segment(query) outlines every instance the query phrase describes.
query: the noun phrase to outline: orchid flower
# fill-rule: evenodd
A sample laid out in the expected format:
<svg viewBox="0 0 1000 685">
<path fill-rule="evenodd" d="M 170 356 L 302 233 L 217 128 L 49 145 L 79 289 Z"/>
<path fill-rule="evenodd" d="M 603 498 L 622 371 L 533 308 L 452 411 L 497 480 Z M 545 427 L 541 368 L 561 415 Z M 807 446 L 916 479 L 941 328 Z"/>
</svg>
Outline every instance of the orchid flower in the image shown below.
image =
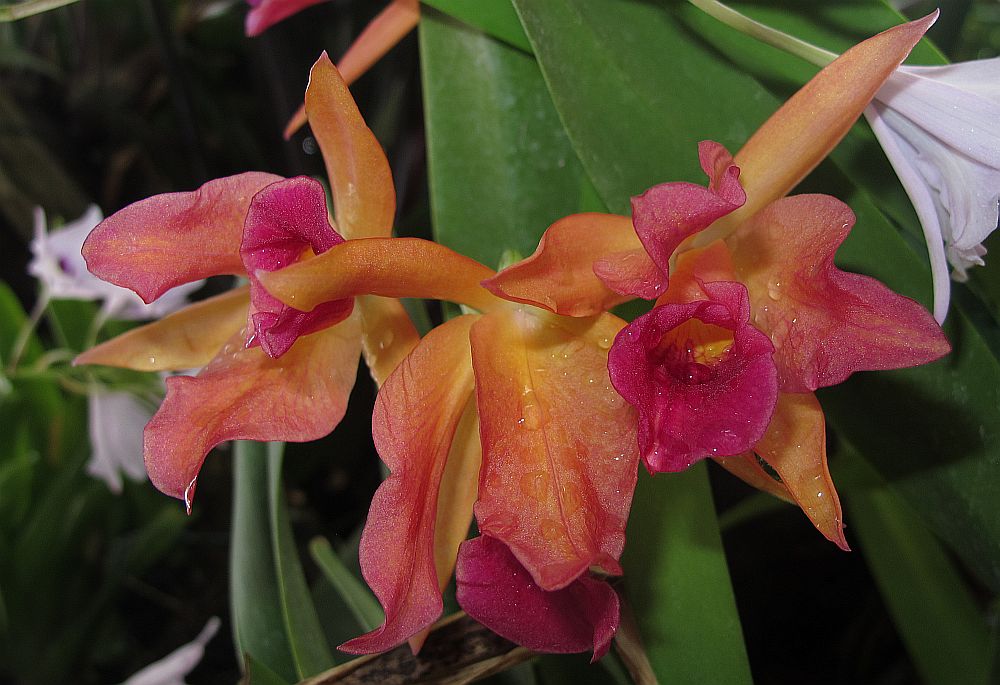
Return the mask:
<svg viewBox="0 0 1000 685">
<path fill-rule="evenodd" d="M 563 317 L 505 296 L 496 297 L 480 284 L 496 276 L 491 269 L 435 243 L 416 239 L 373 238 L 342 243 L 314 258 L 259 277 L 281 302 L 307 310 L 359 294 L 442 299 L 462 304 L 473 312 L 449 320 L 428 333 L 385 382 L 378 395 L 372 419 L 376 449 L 392 473 L 374 497 L 359 549 L 363 573 L 385 610 L 384 625 L 341 646 L 345 652 L 380 652 L 408 640 L 418 649 L 424 632 L 442 612 L 441 592 L 456 568 L 457 599 L 468 614 L 499 634 L 533 650 L 558 652 L 594 650 L 595 659 L 605 652 L 618 624 L 618 595 L 596 574 L 619 575 L 627 514 L 636 480 L 638 457 L 635 413 L 612 388 L 607 368 L 609 347 L 625 322 L 606 312 L 583 318 Z M 474 514 L 481 537 L 464 542 Z"/>
<path fill-rule="evenodd" d="M 939 66 L 901 67 L 881 89 L 865 114 L 912 202 L 922 225 L 931 260 L 935 296 L 934 311 L 937 320 L 942 323 L 947 313 L 950 291 L 947 263 L 953 267 L 952 278 L 965 282 L 969 266 L 982 265 L 985 252 L 981 242 L 997 228 L 1000 193 L 1000 123 L 1000 58 Z"/>
<path fill-rule="evenodd" d="M 420 14 L 419 0 L 392 0 L 366 27 L 350 46 L 336 65 L 344 81 L 350 85 L 410 32 L 418 23 Z M 258 35 L 274 24 L 302 10 L 325 0 L 247 0 L 252 8 L 246 18 L 246 35 L 252 37 Z M 302 105 L 285 125 L 284 138 L 291 138 L 307 121 L 306 106 Z"/>
<path fill-rule="evenodd" d="M 840 271 L 833 264 L 833 255 L 855 221 L 849 209 L 834 198 L 818 195 L 784 197 L 838 142 L 933 21 L 935 15 L 894 28 L 861 43 L 827 66 L 765 122 L 733 159 L 721 145 L 705 142 L 700 147 L 701 165 L 711 180 L 708 188 L 688 183 L 666 183 L 633 199 L 633 219 L 597 214 L 570 216 L 549 228 L 532 258 L 503 271 L 485 284 L 492 292 L 572 316 L 588 316 L 634 296 L 657 300 L 655 309 L 631 323 L 616 338 L 609 360 L 613 384 L 639 412 L 638 438 L 643 460 L 650 472 L 677 471 L 709 456 L 754 486 L 798 504 L 826 537 L 846 550 L 840 505 L 827 467 L 823 413 L 812 391 L 841 382 L 855 371 L 898 368 L 925 363 L 944 355 L 950 347 L 934 320 L 920 305 L 891 291 L 873 279 Z M 761 461 L 778 474 L 778 481 L 761 466 Z"/>
<path fill-rule="evenodd" d="M 134 203 L 105 220 L 93 231 L 82 249 L 89 268 L 103 279 L 134 290 L 146 301 L 153 301 L 171 286 L 215 274 L 248 275 L 251 284 L 190 306 L 159 321 L 124 334 L 78 356 L 77 363 L 94 363 L 151 371 L 203 368 L 195 377 L 168 377 L 166 398 L 145 429 L 143 450 L 150 479 L 163 493 L 183 499 L 190 510 L 198 473 L 208 452 L 218 443 L 231 439 L 306 441 L 327 435 L 342 419 L 362 350 L 375 379 L 381 381 L 416 341 L 416 333 L 399 302 L 377 298 L 341 299 L 307 313 L 281 304 L 260 287 L 257 274 L 323 251 L 350 238 L 390 235 L 396 200 L 387 160 L 325 52 L 314 66 L 306 98 L 331 183 L 339 232 L 330 225 L 322 186 L 308 178 L 283 179 L 267 173 L 251 172 L 208 182 L 195 192 L 159 195 Z"/>
</svg>

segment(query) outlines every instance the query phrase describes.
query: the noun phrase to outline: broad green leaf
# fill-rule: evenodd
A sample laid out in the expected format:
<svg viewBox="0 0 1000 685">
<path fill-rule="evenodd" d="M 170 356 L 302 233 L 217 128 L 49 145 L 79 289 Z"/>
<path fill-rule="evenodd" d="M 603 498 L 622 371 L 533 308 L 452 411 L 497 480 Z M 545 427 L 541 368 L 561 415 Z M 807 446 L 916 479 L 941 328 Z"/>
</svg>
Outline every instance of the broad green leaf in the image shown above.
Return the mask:
<svg viewBox="0 0 1000 685">
<path fill-rule="evenodd" d="M 303 679 L 321 672 L 335 665 L 314 608 L 295 544 L 282 485 L 281 469 L 284 443 L 268 442 L 268 475 L 269 483 L 268 496 L 270 509 L 271 539 L 284 623 L 298 676 Z"/>
<path fill-rule="evenodd" d="M 325 538 L 314 538 L 309 546 L 311 556 L 344 602 L 363 631 L 372 631 L 383 623 L 383 612 L 378 602 L 367 587 L 346 566 Z"/>
<path fill-rule="evenodd" d="M 464 0 L 422 0 L 425 4 L 483 31 L 488 34 L 526 52 L 532 51 L 530 45 L 510 0 L 477 0 L 474 4 Z"/>
<path fill-rule="evenodd" d="M 702 462 L 683 473 L 649 476 L 642 468 L 627 531 L 628 544 L 623 558 L 625 594 L 632 607 L 651 663 L 661 682 L 696 683 L 751 683 L 750 670 L 716 519 L 706 468 Z"/>
<path fill-rule="evenodd" d="M 614 212 L 627 213 L 630 198 L 656 183 L 671 180 L 702 180 L 695 150 L 697 142 L 709 137 L 735 149 L 773 110 L 773 102 L 750 78 L 739 75 L 724 59 L 686 31 L 662 5 L 624 0 L 582 0 L 574 3 L 539 0 L 514 0 L 557 108 L 573 145 L 606 205 Z"/>
<path fill-rule="evenodd" d="M 274 553 L 272 547 L 267 448 L 266 444 L 238 440 L 233 449 L 234 492 L 233 497 L 233 527 L 230 558 L 230 600 L 235 644 L 240 662 L 247 656 L 262 664 L 288 682 L 297 681 L 295 664 L 285 625 Z"/>
<path fill-rule="evenodd" d="M 990 664 L 991 648 L 988 626 L 964 582 L 943 548 L 910 507 L 884 483 L 870 467 L 848 450 L 841 450 L 836 463 L 841 480 L 856 483 L 845 501 L 852 529 L 860 540 L 863 553 L 902 638 L 926 685 L 948 685 L 952 683 L 986 683 Z"/>
<path fill-rule="evenodd" d="M 533 253 L 542 232 L 558 218 L 580 210 L 587 183 L 584 174 L 561 125 L 533 58 L 434 11 L 425 11 L 420 26 L 421 51 L 427 131 L 432 213 L 435 235 L 439 242 L 495 268 L 505 250 L 513 250 L 525 255 Z"/>
<path fill-rule="evenodd" d="M 666 179 L 705 182 L 694 153 L 697 140 L 716 139 L 735 150 L 779 104 L 763 87 L 677 24 L 669 7 L 618 0 L 584 0 L 570 4 L 514 0 L 556 104 L 576 150 L 609 208 L 624 211 L 630 196 Z M 995 504 L 995 474 L 1000 472 L 1000 365 L 973 320 L 980 317 L 974 304 L 956 307 L 946 330 L 957 349 L 948 359 L 919 369 L 859 376 L 821 395 L 831 420 L 984 580 L 1000 589 L 1000 509 Z M 927 303 L 930 281 L 923 257 L 899 234 L 870 198 L 828 164 L 808 179 L 810 190 L 821 189 L 848 202 L 858 215 L 858 225 L 837 258 L 848 269 L 875 275 L 897 291 Z"/>
<path fill-rule="evenodd" d="M 244 662 L 245 674 L 243 679 L 240 685 L 291 685 L 291 684 L 265 665 L 248 654 Z"/>
<path fill-rule="evenodd" d="M 10 22 L 36 15 L 77 2 L 79 0 L 22 0 L 18 2 L 8 3 L 0 6 L 0 22 Z"/>
</svg>

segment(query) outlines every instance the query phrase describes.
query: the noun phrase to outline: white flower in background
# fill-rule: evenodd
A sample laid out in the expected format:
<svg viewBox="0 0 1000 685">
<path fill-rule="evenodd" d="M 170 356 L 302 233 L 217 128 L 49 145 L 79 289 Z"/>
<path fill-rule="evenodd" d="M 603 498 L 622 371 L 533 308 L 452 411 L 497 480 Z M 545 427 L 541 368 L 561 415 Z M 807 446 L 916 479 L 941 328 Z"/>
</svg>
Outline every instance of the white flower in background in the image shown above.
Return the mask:
<svg viewBox="0 0 1000 685">
<path fill-rule="evenodd" d="M 202 286 L 203 281 L 182 285 L 167 292 L 153 303 L 147 305 L 132 291 L 103 281 L 90 273 L 81 252 L 82 246 L 89 233 L 103 219 L 100 208 L 92 204 L 81 217 L 50 233 L 47 229 L 45 214 L 39 206 L 35 208 L 34 238 L 31 243 L 32 258 L 27 271 L 42 283 L 48 297 L 59 299 L 98 300 L 102 302 L 101 317 L 131 320 L 160 318 L 187 304 L 187 295 Z"/>
<path fill-rule="evenodd" d="M 947 313 L 950 290 L 948 263 L 953 267 L 952 277 L 960 282 L 966 280 L 969 266 L 982 265 L 985 252 L 982 241 L 997 228 L 1000 191 L 1000 58 L 932 67 L 901 67 L 880 90 L 865 114 L 913 204 L 927 240 L 934 281 L 934 315 L 940 323 Z"/>
<path fill-rule="evenodd" d="M 219 629 L 220 621 L 217 617 L 212 617 L 194 641 L 179 648 L 164 658 L 144 668 L 126 680 L 122 685 L 184 685 L 184 678 L 196 667 L 203 657 L 205 647 Z"/>
<path fill-rule="evenodd" d="M 143 458 L 143 428 L 153 415 L 153 410 L 131 393 L 95 388 L 88 391 L 89 429 L 91 445 L 91 456 L 86 468 L 88 474 L 104 480 L 112 492 L 119 494 L 122 488 L 122 473 L 133 480 L 138 481 L 147 478 Z"/>
<path fill-rule="evenodd" d="M 187 284 L 170 290 L 148 306 L 132 291 L 103 281 L 89 272 L 81 252 L 83 244 L 90 232 L 103 218 L 100 209 L 92 204 L 80 218 L 53 232 L 48 231 L 44 211 L 39 207 L 35 208 L 34 236 L 30 246 L 33 256 L 27 271 L 39 280 L 44 290 L 43 298 L 102 301 L 97 325 L 110 318 L 132 320 L 161 318 L 187 304 L 187 295 L 201 286 L 203 281 Z M 95 385 L 88 393 L 91 457 L 86 469 L 90 475 L 104 480 L 113 492 L 120 493 L 122 488 L 121 472 L 134 481 L 147 478 L 143 458 L 143 430 L 153 413 L 134 394 L 101 388 Z"/>
</svg>

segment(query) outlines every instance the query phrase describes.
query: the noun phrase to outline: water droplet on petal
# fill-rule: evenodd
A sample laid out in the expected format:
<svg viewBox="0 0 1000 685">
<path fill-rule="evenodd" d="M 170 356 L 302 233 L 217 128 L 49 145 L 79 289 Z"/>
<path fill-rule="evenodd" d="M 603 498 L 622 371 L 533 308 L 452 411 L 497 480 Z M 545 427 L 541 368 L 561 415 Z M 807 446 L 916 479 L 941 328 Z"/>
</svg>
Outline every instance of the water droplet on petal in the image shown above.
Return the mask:
<svg viewBox="0 0 1000 685">
<path fill-rule="evenodd" d="M 547 495 L 549 479 L 548 474 L 543 471 L 538 470 L 526 473 L 521 477 L 520 484 L 520 488 L 523 494 L 536 500 L 543 501 Z"/>
<path fill-rule="evenodd" d="M 605 350 L 610 348 L 611 344 L 611 340 L 607 337 L 603 337 L 598 341 L 598 345 L 600 348 Z"/>
<path fill-rule="evenodd" d="M 194 496 L 196 487 L 197 477 L 194 477 L 185 489 L 183 494 L 186 512 L 190 516 L 192 509 Z"/>
</svg>

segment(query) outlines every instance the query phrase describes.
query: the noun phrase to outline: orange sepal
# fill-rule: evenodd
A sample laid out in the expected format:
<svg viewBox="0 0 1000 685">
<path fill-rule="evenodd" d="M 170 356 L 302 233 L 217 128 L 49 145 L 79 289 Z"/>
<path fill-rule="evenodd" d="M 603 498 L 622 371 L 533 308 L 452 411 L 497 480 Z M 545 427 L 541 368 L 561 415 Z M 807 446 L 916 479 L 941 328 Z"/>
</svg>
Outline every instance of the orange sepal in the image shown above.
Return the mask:
<svg viewBox="0 0 1000 685">
<path fill-rule="evenodd" d="M 735 161 L 741 172 L 740 179 L 747 196 L 746 205 L 721 219 L 698 240 L 700 244 L 724 235 L 771 202 L 787 194 L 818 164 L 822 161 L 850 129 L 879 89 L 908 55 L 911 50 L 937 18 L 937 11 L 927 17 L 891 28 L 854 46 L 822 70 L 788 100 L 760 127 L 735 156 Z"/>
<path fill-rule="evenodd" d="M 395 211 L 395 193 L 390 169 L 383 150 L 362 117 L 352 96 L 340 74 L 324 52 L 312 67 L 305 97 L 305 104 L 312 130 L 323 155 L 331 188 L 338 232 L 346 239 L 390 235 Z"/>
<path fill-rule="evenodd" d="M 474 387 L 468 332 L 479 316 L 457 317 L 432 330 L 386 381 L 377 398 L 372 418 L 374 445 L 391 472 L 375 493 L 361 540 L 359 554 L 363 575 L 385 609 L 384 625 L 339 647 L 350 654 L 385 651 L 413 636 L 437 619 L 443 609 L 436 556 L 439 492 L 440 488 L 474 490 L 478 468 L 459 469 L 457 474 L 466 478 L 464 483 L 442 483 L 452 443 Z M 463 502 L 447 495 L 439 501 L 447 507 Z M 471 506 L 465 527 L 471 522 Z M 460 521 L 450 523 L 460 528 Z"/>
<path fill-rule="evenodd" d="M 501 303 L 479 284 L 495 273 L 486 266 L 434 242 L 413 238 L 368 238 L 346 241 L 315 257 L 274 272 L 262 272 L 258 275 L 267 290 L 284 303 L 306 312 L 320 303 L 365 294 L 372 294 L 387 297 L 409 297 L 446 300 L 468 305 L 486 312 Z"/>
<path fill-rule="evenodd" d="M 638 250 L 645 254 L 629 217 L 597 213 L 583 213 L 565 217 L 552 224 L 543 235 L 533 255 L 503 270 L 490 279 L 483 282 L 483 286 L 499 297 L 513 301 L 537 306 L 562 315 L 578 317 L 597 315 L 633 297 L 611 291 L 594 273 L 594 263 L 613 254 Z"/>
<path fill-rule="evenodd" d="M 223 345 L 246 324 L 249 301 L 248 288 L 242 287 L 188 306 L 157 321 L 134 329 L 83 352 L 74 360 L 74 364 L 96 364 L 145 371 L 177 371 L 199 368 L 209 363 Z"/>
<path fill-rule="evenodd" d="M 371 294 L 357 297 L 355 310 L 360 314 L 362 326 L 362 353 L 373 380 L 380 387 L 403 359 L 415 348 L 420 339 L 419 335 L 406 311 L 398 299 L 378 297 Z"/>
<path fill-rule="evenodd" d="M 337 63 L 337 67 L 345 83 L 349 86 L 369 69 L 383 56 L 417 26 L 420 16 L 418 0 L 394 0 L 373 19 L 355 40 Z M 285 128 L 284 135 L 286 140 L 296 133 L 308 120 L 304 104 L 293 116 Z"/>
<path fill-rule="evenodd" d="M 777 405 L 765 436 L 753 450 L 777 472 L 791 496 L 822 534 L 845 551 L 849 550 L 843 531 L 843 516 L 839 498 L 828 469 L 826 449 L 824 413 L 813 393 L 792 394 L 779 393 Z"/>
<path fill-rule="evenodd" d="M 329 434 L 342 418 L 356 377 L 360 346 L 360 328 L 357 317 L 353 316 L 344 322 L 298 340 L 286 354 L 276 360 L 269 357 L 259 348 L 246 349 L 240 332 L 233 336 L 216 358 L 195 377 L 173 377 L 167 379 L 167 395 L 159 410 L 145 427 L 144 454 L 148 473 L 153 484 L 164 493 L 184 500 L 190 510 L 196 478 L 207 453 L 220 442 L 237 439 L 298 442 L 314 440 Z"/>
<path fill-rule="evenodd" d="M 472 328 L 472 348 L 484 454 L 476 516 L 481 531 L 504 542 L 545 591 L 565 587 L 593 565 L 612 575 L 622 572 L 617 560 L 624 544 L 624 528 L 637 475 L 638 453 L 635 412 L 612 388 L 607 368 L 608 347 L 625 322 L 609 314 L 594 319 L 570 319 L 526 310 L 502 310 L 485 316 Z"/>
<path fill-rule="evenodd" d="M 769 475 L 758 462 L 757 456 L 752 451 L 746 453 L 729 457 L 715 457 L 714 461 L 731 473 L 751 486 L 789 503 L 795 503 L 794 498 L 783 483 Z"/>
</svg>

